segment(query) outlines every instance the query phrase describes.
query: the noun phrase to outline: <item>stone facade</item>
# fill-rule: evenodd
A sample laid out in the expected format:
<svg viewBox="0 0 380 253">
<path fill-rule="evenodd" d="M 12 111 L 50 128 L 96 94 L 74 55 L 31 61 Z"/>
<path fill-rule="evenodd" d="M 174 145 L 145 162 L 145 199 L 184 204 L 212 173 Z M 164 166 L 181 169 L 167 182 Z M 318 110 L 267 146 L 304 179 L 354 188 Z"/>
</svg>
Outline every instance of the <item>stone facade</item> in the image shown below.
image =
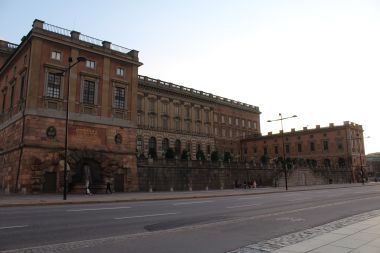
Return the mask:
<svg viewBox="0 0 380 253">
<path fill-rule="evenodd" d="M 108 181 L 119 191 L 138 191 L 137 169 L 135 152 L 136 142 L 136 125 L 137 69 L 141 64 L 138 59 L 138 52 L 114 45 L 106 41 L 100 41 L 74 31 L 70 31 L 35 20 L 32 29 L 17 48 L 5 43 L 0 44 L 3 53 L 13 49 L 12 54 L 0 54 L 3 63 L 0 70 L 0 155 L 0 188 L 8 192 L 57 192 L 62 191 L 63 183 L 64 154 L 66 126 L 67 121 L 68 159 L 69 171 L 68 175 L 69 189 L 75 191 L 82 191 L 84 186 L 83 165 L 87 164 L 91 166 L 90 175 L 94 189 L 102 190 Z M 77 61 L 78 57 L 85 57 L 85 62 Z M 68 82 L 70 89 L 67 101 Z"/>
<path fill-rule="evenodd" d="M 232 157 L 239 159 L 240 155 L 240 139 L 252 134 L 260 132 L 260 112 L 258 107 L 221 97 L 212 94 L 159 80 L 143 76 L 139 76 L 139 87 L 137 97 L 138 152 L 145 157 L 149 156 L 149 150 L 153 148 L 157 151 L 155 155 L 159 158 L 163 157 L 167 148 L 170 147 L 174 149 L 177 157 L 179 158 L 184 150 L 187 150 L 190 154 L 191 159 L 196 159 L 196 154 L 198 150 L 202 150 L 209 161 L 212 151 L 218 151 L 223 156 L 226 152 L 230 153 Z"/>
<path fill-rule="evenodd" d="M 365 156 L 363 133 L 363 129 L 361 125 L 355 124 L 347 121 L 342 125 L 336 126 L 332 123 L 327 127 L 321 127 L 318 125 L 313 130 L 306 127 L 299 131 L 291 130 L 291 132 L 273 134 L 270 132 L 266 135 L 251 136 L 242 141 L 243 157 L 244 160 L 258 164 L 263 163 L 274 163 L 283 159 L 284 155 L 286 159 L 290 159 L 299 164 L 303 163 L 312 165 L 313 167 L 334 168 L 345 168 L 352 172 L 352 181 L 360 181 L 362 168 L 366 174 L 367 167 Z"/>
</svg>

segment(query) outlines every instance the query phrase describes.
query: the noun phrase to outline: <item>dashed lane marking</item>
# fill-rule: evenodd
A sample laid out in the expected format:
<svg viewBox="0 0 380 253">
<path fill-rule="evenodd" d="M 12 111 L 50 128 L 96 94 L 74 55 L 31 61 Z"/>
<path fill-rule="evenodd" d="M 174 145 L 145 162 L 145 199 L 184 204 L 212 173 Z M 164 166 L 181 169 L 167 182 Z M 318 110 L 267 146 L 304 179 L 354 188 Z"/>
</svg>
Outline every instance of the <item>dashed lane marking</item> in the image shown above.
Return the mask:
<svg viewBox="0 0 380 253">
<path fill-rule="evenodd" d="M 28 225 L 18 225 L 14 226 L 10 226 L 4 227 L 0 227 L 0 230 L 9 229 L 17 228 L 21 228 L 28 227 Z"/>
<path fill-rule="evenodd" d="M 160 213 L 158 214 L 151 214 L 147 215 L 133 216 L 122 217 L 114 218 L 114 219 L 118 220 L 127 219 L 138 218 L 153 217 L 160 216 L 175 215 L 179 213 Z"/>
<path fill-rule="evenodd" d="M 94 208 L 78 209 L 70 209 L 65 211 L 70 212 L 75 212 L 90 211 L 94 211 L 109 210 L 126 209 L 132 208 L 130 207 L 106 207 L 104 208 Z"/>
<path fill-rule="evenodd" d="M 215 201 L 209 200 L 205 201 L 200 201 L 186 202 L 182 202 L 174 203 L 173 206 L 189 205 L 196 204 L 211 203 Z"/>
</svg>

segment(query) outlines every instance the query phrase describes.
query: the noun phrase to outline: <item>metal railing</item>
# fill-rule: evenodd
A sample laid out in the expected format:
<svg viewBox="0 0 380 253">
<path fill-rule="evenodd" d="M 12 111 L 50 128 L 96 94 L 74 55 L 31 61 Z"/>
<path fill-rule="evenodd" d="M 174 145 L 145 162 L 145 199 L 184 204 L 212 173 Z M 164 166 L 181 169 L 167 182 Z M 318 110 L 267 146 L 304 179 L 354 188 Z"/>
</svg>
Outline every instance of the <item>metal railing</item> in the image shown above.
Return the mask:
<svg viewBox="0 0 380 253">
<path fill-rule="evenodd" d="M 47 31 L 59 34 L 64 36 L 71 37 L 71 31 L 67 29 L 53 25 L 47 23 L 43 23 L 43 29 Z M 102 47 L 103 45 L 103 41 L 99 39 L 87 35 L 81 34 L 79 34 L 79 40 Z M 111 50 L 119 52 L 125 54 L 127 54 L 133 50 L 114 44 L 111 43 Z"/>
<path fill-rule="evenodd" d="M 138 77 L 139 79 L 149 83 L 150 84 L 152 84 L 166 88 L 174 89 L 183 92 L 191 93 L 191 94 L 204 97 L 208 99 L 212 99 L 222 103 L 230 104 L 245 108 L 253 109 L 254 110 L 259 111 L 259 107 L 226 98 L 215 95 L 205 92 L 190 88 L 179 85 L 174 84 L 167 82 L 155 79 L 145 76 L 139 75 Z"/>
</svg>

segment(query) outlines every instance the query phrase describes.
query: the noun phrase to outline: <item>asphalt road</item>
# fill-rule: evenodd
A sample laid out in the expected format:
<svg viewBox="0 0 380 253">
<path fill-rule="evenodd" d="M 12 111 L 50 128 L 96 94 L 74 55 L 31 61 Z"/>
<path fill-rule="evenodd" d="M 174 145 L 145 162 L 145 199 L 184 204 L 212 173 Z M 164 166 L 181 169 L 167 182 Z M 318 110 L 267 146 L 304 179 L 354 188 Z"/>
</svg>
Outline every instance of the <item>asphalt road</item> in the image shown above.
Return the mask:
<svg viewBox="0 0 380 253">
<path fill-rule="evenodd" d="M 82 205 L 40 206 L 28 207 L 0 208 L 0 251 L 23 252 L 148 252 L 162 253 L 179 252 L 226 252 L 253 243 L 317 226 L 339 219 L 380 208 L 380 186 L 360 187 L 291 192 L 286 192 L 257 195 L 185 200 L 156 201 Z"/>
</svg>

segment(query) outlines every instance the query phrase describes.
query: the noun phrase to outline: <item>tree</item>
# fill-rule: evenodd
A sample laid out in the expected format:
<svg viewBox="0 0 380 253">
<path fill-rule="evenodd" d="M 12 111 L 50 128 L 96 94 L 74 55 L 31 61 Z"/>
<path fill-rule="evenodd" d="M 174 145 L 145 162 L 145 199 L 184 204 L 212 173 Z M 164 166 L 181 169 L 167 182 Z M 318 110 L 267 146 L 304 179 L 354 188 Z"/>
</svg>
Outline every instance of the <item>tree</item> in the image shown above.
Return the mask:
<svg viewBox="0 0 380 253">
<path fill-rule="evenodd" d="M 230 152 L 225 152 L 224 155 L 224 161 L 227 162 L 234 160 L 233 159 L 233 158 Z"/>
<path fill-rule="evenodd" d="M 173 148 L 169 147 L 166 151 L 165 156 L 166 159 L 174 159 L 175 155 Z"/>
<path fill-rule="evenodd" d="M 211 154 L 211 161 L 215 162 L 219 161 L 219 155 L 218 151 L 213 151 Z"/>
<path fill-rule="evenodd" d="M 189 153 L 185 148 L 182 152 L 181 159 L 184 160 L 188 160 L 189 156 Z"/>
</svg>

